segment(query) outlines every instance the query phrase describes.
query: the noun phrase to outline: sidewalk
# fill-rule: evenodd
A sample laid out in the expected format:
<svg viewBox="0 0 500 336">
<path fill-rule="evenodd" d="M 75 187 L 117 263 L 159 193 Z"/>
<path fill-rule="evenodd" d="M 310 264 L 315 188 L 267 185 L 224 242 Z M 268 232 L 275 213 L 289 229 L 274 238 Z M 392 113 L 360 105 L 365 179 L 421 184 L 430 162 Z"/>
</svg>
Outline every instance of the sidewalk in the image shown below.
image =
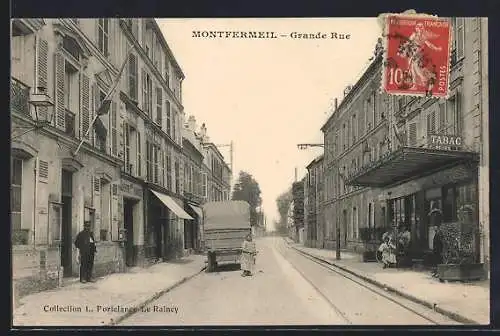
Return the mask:
<svg viewBox="0 0 500 336">
<path fill-rule="evenodd" d="M 421 272 L 405 269 L 382 269 L 380 264 L 372 262 L 362 262 L 359 254 L 341 252 L 341 260 L 336 260 L 336 252 L 331 250 L 318 249 L 305 247 L 287 239 L 287 243 L 292 247 L 322 259 L 362 278 L 371 283 L 397 293 L 411 300 L 429 307 L 433 307 L 439 312 L 462 323 L 475 324 L 490 324 L 490 284 L 488 280 L 468 283 L 442 283 L 427 272 Z"/>
<path fill-rule="evenodd" d="M 79 282 L 69 284 L 68 286 L 23 297 L 20 301 L 21 306 L 13 312 L 13 327 L 18 326 L 98 326 L 111 325 L 120 321 L 131 313 L 131 309 L 139 309 L 147 305 L 166 292 L 199 273 L 205 268 L 205 257 L 200 255 L 191 255 L 179 260 L 156 264 L 146 268 L 134 268 L 128 273 L 115 273 L 99 279 L 94 283 L 83 284 Z"/>
</svg>

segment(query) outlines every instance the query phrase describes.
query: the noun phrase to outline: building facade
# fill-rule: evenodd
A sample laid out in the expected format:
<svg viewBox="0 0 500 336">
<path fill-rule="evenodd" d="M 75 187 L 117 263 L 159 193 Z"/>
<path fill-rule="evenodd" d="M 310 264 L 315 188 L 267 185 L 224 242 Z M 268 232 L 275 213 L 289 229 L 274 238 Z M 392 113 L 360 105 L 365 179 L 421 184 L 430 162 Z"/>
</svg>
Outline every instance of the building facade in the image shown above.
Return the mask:
<svg viewBox="0 0 500 336">
<path fill-rule="evenodd" d="M 73 241 L 85 221 L 90 221 L 96 238 L 99 252 L 96 257 L 95 270 L 97 275 L 122 270 L 127 266 L 142 264 L 146 259 L 165 259 L 183 254 L 183 233 L 184 219 L 193 219 L 184 210 L 182 131 L 183 110 L 181 92 L 183 74 L 154 19 L 114 19 L 17 19 L 12 21 L 11 137 L 12 147 L 12 205 L 11 210 L 14 278 L 32 278 L 35 273 L 38 281 L 53 281 L 58 276 L 69 277 L 79 275 Z M 46 93 L 54 103 L 53 107 L 33 107 L 29 102 L 34 94 Z M 24 130 L 51 116 L 49 125 L 28 132 Z M 112 96 L 106 97 L 118 77 L 117 89 Z M 110 101 L 109 109 L 102 110 L 104 98 Z"/>
<path fill-rule="evenodd" d="M 231 199 L 231 193 L 232 173 L 231 169 L 225 161 L 223 156 L 215 144 L 211 142 L 210 138 L 207 134 L 207 130 L 205 124 L 202 124 L 200 131 L 200 136 L 202 140 L 204 151 L 204 163 L 206 167 L 207 177 L 207 201 L 222 201 Z"/>
<path fill-rule="evenodd" d="M 411 231 L 413 252 L 425 256 L 432 248 L 432 240 L 435 228 L 430 224 L 430 210 L 439 209 L 443 215 L 443 224 L 455 225 L 461 220 L 467 220 L 482 233 L 475 239 L 473 249 L 477 258 L 489 265 L 489 228 L 487 204 L 483 199 L 487 194 L 487 139 L 488 102 L 487 97 L 487 46 L 486 19 L 474 18 L 451 19 L 454 34 L 450 74 L 450 94 L 448 99 L 429 97 L 389 96 L 379 91 L 382 62 L 382 55 L 378 54 L 357 83 L 346 94 L 343 100 L 322 129 L 325 135 L 325 175 L 326 187 L 325 216 L 328 236 L 333 237 L 337 226 L 341 231 L 341 246 L 355 250 L 360 247 L 359 227 L 386 227 L 388 231 L 405 224 Z"/>
<path fill-rule="evenodd" d="M 197 251 L 201 251 L 202 247 L 203 225 L 203 215 L 202 206 L 207 197 L 206 192 L 207 176 L 203 162 L 204 161 L 202 141 L 197 132 L 196 120 L 194 116 L 190 116 L 183 129 L 183 148 L 185 157 L 184 174 L 185 185 L 184 183 L 185 209 L 193 218 L 193 220 L 186 220 L 184 224 L 184 240 L 185 248 Z"/>
<path fill-rule="evenodd" d="M 311 247 L 323 247 L 324 238 L 323 211 L 323 154 L 321 156 L 315 159 L 306 167 L 308 172 L 305 179 L 304 192 L 304 208 L 305 237 L 305 245 Z"/>
</svg>

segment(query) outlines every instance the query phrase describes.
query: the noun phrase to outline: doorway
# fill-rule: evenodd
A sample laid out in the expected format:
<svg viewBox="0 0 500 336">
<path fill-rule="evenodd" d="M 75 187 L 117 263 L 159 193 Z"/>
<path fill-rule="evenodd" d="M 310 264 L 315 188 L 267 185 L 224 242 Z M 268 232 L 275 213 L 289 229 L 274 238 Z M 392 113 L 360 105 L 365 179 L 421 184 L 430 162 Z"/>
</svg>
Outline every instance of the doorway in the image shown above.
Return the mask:
<svg viewBox="0 0 500 336">
<path fill-rule="evenodd" d="M 136 201 L 133 201 L 129 199 L 124 198 L 124 227 L 126 231 L 125 250 L 125 261 L 127 267 L 133 267 L 136 263 L 134 251 L 134 239 L 133 241 L 134 233 L 134 229 L 133 212 Z"/>
<path fill-rule="evenodd" d="M 72 185 L 73 173 L 66 170 L 62 170 L 61 185 L 62 216 L 61 231 L 61 246 L 60 253 L 61 265 L 63 268 L 63 277 L 72 277 Z"/>
</svg>

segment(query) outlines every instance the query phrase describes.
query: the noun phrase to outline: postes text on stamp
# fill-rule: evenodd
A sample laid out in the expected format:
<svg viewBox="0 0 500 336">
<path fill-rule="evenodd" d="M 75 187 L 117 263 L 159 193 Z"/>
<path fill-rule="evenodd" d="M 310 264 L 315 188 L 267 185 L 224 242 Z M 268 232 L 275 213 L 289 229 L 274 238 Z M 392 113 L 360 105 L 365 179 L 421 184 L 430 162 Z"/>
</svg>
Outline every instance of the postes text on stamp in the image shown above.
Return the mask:
<svg viewBox="0 0 500 336">
<path fill-rule="evenodd" d="M 386 16 L 385 38 L 386 46 L 382 80 L 383 89 L 389 94 L 403 95 L 422 96 L 447 97 L 449 84 L 450 60 L 451 27 L 448 20 L 442 18 L 395 14 Z"/>
</svg>

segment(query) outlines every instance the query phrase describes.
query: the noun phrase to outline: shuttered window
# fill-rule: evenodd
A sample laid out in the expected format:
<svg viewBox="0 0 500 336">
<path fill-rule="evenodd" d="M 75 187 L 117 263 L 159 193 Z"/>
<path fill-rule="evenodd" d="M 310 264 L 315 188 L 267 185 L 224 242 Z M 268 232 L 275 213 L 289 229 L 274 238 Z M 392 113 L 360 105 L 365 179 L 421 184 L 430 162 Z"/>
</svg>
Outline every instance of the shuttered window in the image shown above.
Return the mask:
<svg viewBox="0 0 500 336">
<path fill-rule="evenodd" d="M 137 169 L 137 176 L 142 176 L 142 156 L 141 135 L 139 131 L 137 129 L 136 135 L 137 133 L 137 163 L 136 161 Z"/>
<path fill-rule="evenodd" d="M 446 134 L 446 113 L 445 104 L 439 104 L 439 133 L 443 133 Z"/>
<path fill-rule="evenodd" d="M 170 64 L 167 56 L 165 56 L 165 80 L 167 84 L 167 85 L 170 89 Z"/>
<path fill-rule="evenodd" d="M 48 87 L 48 43 L 45 39 L 38 38 L 37 43 L 37 87 L 43 87 L 46 91 Z M 46 120 L 48 113 L 48 107 L 38 107 L 37 112 L 42 119 Z"/>
<path fill-rule="evenodd" d="M 132 53 L 130 55 L 129 53 L 128 69 L 128 73 L 129 95 L 131 99 L 137 100 L 138 98 L 138 87 L 137 83 L 138 71 L 137 57 Z"/>
<path fill-rule="evenodd" d="M 409 124 L 409 129 L 408 142 L 409 146 L 416 146 L 417 144 L 417 125 L 415 122 Z"/>
<path fill-rule="evenodd" d="M 167 99 L 166 101 L 166 119 L 167 117 L 166 123 L 166 127 L 167 127 L 166 131 L 169 136 L 172 136 L 171 132 L 172 130 L 172 122 L 171 109 L 171 105 L 169 101 Z"/>
<path fill-rule="evenodd" d="M 166 154 L 166 186 L 168 190 L 172 191 L 172 165 L 171 156 L 169 151 L 167 151 Z"/>
<path fill-rule="evenodd" d="M 39 178 L 41 182 L 47 182 L 49 175 L 49 166 L 47 161 L 39 160 Z"/>
<path fill-rule="evenodd" d="M 434 110 L 427 115 L 427 132 L 428 134 L 432 134 L 436 133 L 436 114 Z"/>
<path fill-rule="evenodd" d="M 56 123 L 56 127 L 64 130 L 65 128 L 65 73 L 65 61 L 61 53 L 55 53 L 55 84 L 56 82 L 55 94 L 56 98 L 55 99 Z"/>
<path fill-rule="evenodd" d="M 80 121 L 80 137 L 87 139 L 90 137 L 86 134 L 89 128 L 90 122 L 90 87 L 89 78 L 86 74 L 82 73 L 80 75 L 81 90 Z"/>
<path fill-rule="evenodd" d="M 98 47 L 101 52 L 106 56 L 110 55 L 109 54 L 109 23 L 110 19 L 98 19 Z"/>
<path fill-rule="evenodd" d="M 112 155 L 117 156 L 118 154 L 118 129 L 117 131 L 118 118 L 117 103 L 113 101 L 111 104 L 110 120 L 111 140 L 111 151 Z"/>
<path fill-rule="evenodd" d="M 156 122 L 162 129 L 162 89 L 161 87 L 157 87 L 156 90 Z"/>
</svg>

